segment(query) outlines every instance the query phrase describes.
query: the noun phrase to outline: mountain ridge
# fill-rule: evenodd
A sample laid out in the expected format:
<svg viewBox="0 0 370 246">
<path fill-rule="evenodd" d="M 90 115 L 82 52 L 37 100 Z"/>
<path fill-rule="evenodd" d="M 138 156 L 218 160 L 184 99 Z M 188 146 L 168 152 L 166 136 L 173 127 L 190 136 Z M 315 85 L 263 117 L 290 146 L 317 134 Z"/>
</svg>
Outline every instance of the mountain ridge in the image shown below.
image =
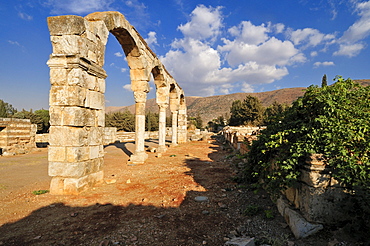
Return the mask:
<svg viewBox="0 0 370 246">
<path fill-rule="evenodd" d="M 229 116 L 232 102 L 236 100 L 244 100 L 249 95 L 257 97 L 261 101 L 262 105 L 266 107 L 275 102 L 291 104 L 291 103 L 304 94 L 305 87 L 295 87 L 291 88 L 287 88 L 264 92 L 248 93 L 236 93 L 224 95 L 219 95 L 206 97 L 186 96 L 185 98 L 187 106 L 187 113 L 189 117 L 195 117 L 199 114 L 203 121 L 203 125 L 205 125 L 210 121 L 220 116 Z M 128 106 L 110 106 L 106 108 L 106 112 L 109 113 L 128 110 L 132 113 L 135 113 L 135 104 Z M 151 99 L 148 99 L 146 105 L 146 111 L 150 111 L 156 113 L 159 111 L 155 98 Z M 364 86 L 370 86 L 370 79 L 362 79 L 360 80 L 354 80 Z M 168 107 L 167 112 L 167 116 L 171 115 Z"/>
</svg>

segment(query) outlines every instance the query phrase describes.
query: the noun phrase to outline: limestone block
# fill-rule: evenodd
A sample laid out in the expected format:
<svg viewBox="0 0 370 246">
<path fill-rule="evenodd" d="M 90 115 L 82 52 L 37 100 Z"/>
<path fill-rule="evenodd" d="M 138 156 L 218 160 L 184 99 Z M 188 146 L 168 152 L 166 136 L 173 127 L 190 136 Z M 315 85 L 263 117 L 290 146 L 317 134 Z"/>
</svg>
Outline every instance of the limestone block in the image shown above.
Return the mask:
<svg viewBox="0 0 370 246">
<path fill-rule="evenodd" d="M 56 54 L 67 54 L 69 55 L 74 54 L 78 54 L 80 49 L 80 45 L 79 44 L 81 37 L 76 35 L 64 35 L 62 36 L 51 36 L 51 40 L 53 48 L 53 53 Z"/>
<path fill-rule="evenodd" d="M 85 175 L 86 175 L 88 161 L 78 162 L 57 162 L 49 161 L 48 172 L 50 177 L 51 176 L 74 177 L 81 177 Z"/>
<path fill-rule="evenodd" d="M 48 161 L 53 162 L 64 162 L 66 159 L 66 147 L 54 146 L 49 146 L 48 149 Z"/>
<path fill-rule="evenodd" d="M 290 228 L 294 235 L 297 239 L 302 238 L 304 238 L 314 234 L 323 228 L 322 224 L 317 224 L 311 223 L 305 220 L 303 216 L 298 213 L 298 212 L 291 209 L 288 204 L 284 199 L 280 198 L 277 201 L 277 206 L 280 213 L 285 219 Z"/>
<path fill-rule="evenodd" d="M 77 127 L 57 126 L 51 126 L 49 132 L 49 144 L 52 146 L 76 146 L 74 147 L 84 146 L 88 144 L 89 143 L 88 136 L 88 132 L 86 128 Z"/>
<path fill-rule="evenodd" d="M 92 21 L 103 20 L 108 30 L 110 31 L 114 29 L 121 28 L 127 29 L 132 28 L 130 24 L 121 13 L 114 11 L 109 11 L 105 12 L 97 12 L 90 14 L 85 17 L 86 20 Z"/>
<path fill-rule="evenodd" d="M 87 58 L 91 61 L 95 63 L 99 63 L 97 61 L 97 58 L 96 51 L 88 50 Z"/>
<path fill-rule="evenodd" d="M 66 161 L 69 162 L 80 162 L 89 160 L 90 154 L 89 147 L 83 146 L 85 147 L 66 147 Z"/>
<path fill-rule="evenodd" d="M 108 39 L 109 33 L 109 31 L 103 21 L 92 21 L 94 22 L 89 22 L 89 28 L 88 28 L 94 35 L 96 40 L 97 37 L 103 45 L 106 45 Z M 95 42 L 97 41 L 93 41 Z"/>
<path fill-rule="evenodd" d="M 68 16 L 61 16 L 49 17 L 47 18 L 49 31 L 50 31 L 50 35 L 79 35 L 86 31 L 86 24 L 87 22 L 83 17 L 71 15 L 66 15 Z"/>
<path fill-rule="evenodd" d="M 98 158 L 100 154 L 100 146 L 90 146 L 89 149 L 89 158 L 92 159 Z"/>
<path fill-rule="evenodd" d="M 72 86 L 76 86 L 85 87 L 86 82 L 85 81 L 82 75 L 83 73 L 82 69 L 80 68 L 73 68 L 68 72 L 67 79 L 68 83 L 66 85 Z"/>
<path fill-rule="evenodd" d="M 147 63 L 148 63 L 144 57 L 139 54 L 140 53 L 135 54 L 137 56 L 134 56 L 134 53 L 132 50 L 131 52 L 127 57 L 128 67 L 129 65 L 130 69 L 141 69 L 147 67 Z"/>
<path fill-rule="evenodd" d="M 95 91 L 87 90 L 86 100 L 85 105 L 85 107 L 93 109 L 97 109 L 101 110 L 105 108 L 105 101 L 104 94 L 100 92 Z"/>
<path fill-rule="evenodd" d="M 85 106 L 86 93 L 86 89 L 82 88 L 78 86 L 52 86 L 50 90 L 49 101 L 50 105 L 53 106 Z"/>
<path fill-rule="evenodd" d="M 104 128 L 102 127 L 90 127 L 88 130 L 88 141 L 89 145 L 101 145 L 103 144 Z"/>
<path fill-rule="evenodd" d="M 50 124 L 56 126 L 95 126 L 95 111 L 84 108 L 78 107 L 50 107 L 49 114 L 50 112 Z"/>
<path fill-rule="evenodd" d="M 104 161 L 103 158 L 96 158 L 88 161 L 86 167 L 86 173 L 89 174 L 95 173 L 101 171 L 103 166 Z"/>
<path fill-rule="evenodd" d="M 105 125 L 105 114 L 104 110 L 95 110 L 95 126 L 104 127 Z"/>
<path fill-rule="evenodd" d="M 97 90 L 102 93 L 105 93 L 106 87 L 105 79 L 101 78 L 97 78 Z"/>
<path fill-rule="evenodd" d="M 50 71 L 50 82 L 52 86 L 63 86 L 67 84 L 67 69 L 63 68 L 51 68 Z"/>
<path fill-rule="evenodd" d="M 83 78 L 85 82 L 86 86 L 86 88 L 90 90 L 94 90 L 97 86 L 97 77 L 88 73 L 85 70 L 83 73 Z"/>
<path fill-rule="evenodd" d="M 135 69 L 131 68 L 130 71 L 130 76 L 131 80 L 144 81 L 149 81 L 150 77 L 150 71 L 147 69 Z M 135 91 L 134 88 L 133 90 Z"/>
</svg>

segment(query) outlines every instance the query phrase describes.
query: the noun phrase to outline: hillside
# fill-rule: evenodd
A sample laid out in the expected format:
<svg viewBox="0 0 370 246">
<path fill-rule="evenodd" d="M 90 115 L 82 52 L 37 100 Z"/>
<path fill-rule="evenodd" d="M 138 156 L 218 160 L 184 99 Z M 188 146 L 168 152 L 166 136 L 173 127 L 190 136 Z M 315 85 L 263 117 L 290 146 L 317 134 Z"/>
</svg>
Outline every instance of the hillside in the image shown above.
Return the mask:
<svg viewBox="0 0 370 246">
<path fill-rule="evenodd" d="M 233 101 L 238 100 L 244 100 L 247 95 L 258 97 L 262 104 L 266 107 L 270 105 L 275 101 L 281 103 L 291 104 L 296 99 L 304 94 L 305 87 L 298 87 L 296 88 L 288 88 L 265 92 L 255 93 L 238 93 L 206 97 L 186 97 L 186 102 L 188 111 L 188 116 L 193 117 L 197 116 L 198 112 L 201 117 L 204 125 L 208 122 L 220 116 L 229 115 L 230 109 Z M 128 110 L 133 113 L 135 112 L 135 105 L 129 105 L 131 106 L 115 107 L 106 107 L 106 113 Z M 148 99 L 146 105 L 146 110 L 149 111 L 158 113 L 158 108 L 155 99 Z M 370 86 L 370 79 L 354 80 L 364 86 Z M 167 109 L 167 116 L 171 112 Z"/>
<path fill-rule="evenodd" d="M 215 96 L 207 97 L 186 97 L 186 101 L 188 110 L 188 116 L 195 117 L 199 113 L 202 119 L 204 124 L 219 116 L 229 114 L 230 108 L 233 101 L 238 100 L 244 100 L 248 94 L 250 95 L 258 97 L 264 106 L 268 106 L 275 101 L 282 103 L 291 103 L 304 93 L 304 86 L 299 88 L 290 88 L 277 90 L 268 92 L 252 93 L 236 93 L 232 94 Z M 128 110 L 133 113 L 135 112 L 135 105 L 129 105 L 131 106 L 115 107 L 107 107 L 106 110 L 107 113 L 111 112 L 115 112 Z M 156 103 L 155 99 L 148 99 L 146 105 L 146 110 L 149 111 L 158 113 L 158 107 Z M 168 112 L 169 115 L 169 109 Z"/>
</svg>

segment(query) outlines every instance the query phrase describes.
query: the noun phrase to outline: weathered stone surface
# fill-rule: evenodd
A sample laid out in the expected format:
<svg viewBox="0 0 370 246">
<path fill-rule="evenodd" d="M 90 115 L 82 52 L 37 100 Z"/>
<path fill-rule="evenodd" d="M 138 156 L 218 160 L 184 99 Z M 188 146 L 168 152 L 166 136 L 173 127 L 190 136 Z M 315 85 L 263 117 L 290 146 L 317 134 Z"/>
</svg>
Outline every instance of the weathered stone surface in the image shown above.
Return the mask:
<svg viewBox="0 0 370 246">
<path fill-rule="evenodd" d="M 223 245 L 228 246 L 255 246 L 254 238 L 244 237 L 235 237 L 237 238 L 232 238 L 232 239 L 224 243 L 226 244 Z"/>
<path fill-rule="evenodd" d="M 86 31 L 86 20 L 82 17 L 72 15 L 68 15 L 66 16 L 60 16 L 50 17 L 46 20 L 48 20 L 48 26 L 50 34 L 51 35 L 79 35 Z"/>
<path fill-rule="evenodd" d="M 81 107 L 85 106 L 86 96 L 86 89 L 78 86 L 52 86 L 50 90 L 50 94 L 49 101 L 51 106 L 81 106 Z"/>
<path fill-rule="evenodd" d="M 82 146 L 87 146 L 89 142 L 88 138 L 89 136 L 88 132 L 86 128 L 76 127 L 51 126 L 49 132 L 50 136 L 49 137 L 49 144 L 52 146 L 73 146 L 77 147 Z M 98 144 L 93 144 L 96 145 Z"/>
<path fill-rule="evenodd" d="M 284 218 L 296 238 L 304 238 L 314 234 L 320 230 L 323 229 L 323 225 L 319 224 L 311 223 L 305 220 L 305 218 L 296 211 L 290 208 L 288 204 L 283 198 L 279 198 L 277 201 L 277 206 L 280 213 Z"/>
</svg>

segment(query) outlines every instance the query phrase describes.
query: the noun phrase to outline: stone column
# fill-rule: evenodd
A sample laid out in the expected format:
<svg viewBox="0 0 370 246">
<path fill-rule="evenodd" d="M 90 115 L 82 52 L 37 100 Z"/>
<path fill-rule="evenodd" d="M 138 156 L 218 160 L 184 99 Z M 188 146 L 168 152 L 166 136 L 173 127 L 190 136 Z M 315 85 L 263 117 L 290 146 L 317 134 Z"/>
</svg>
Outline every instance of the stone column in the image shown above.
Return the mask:
<svg viewBox="0 0 370 246">
<path fill-rule="evenodd" d="M 157 151 L 160 153 L 162 153 L 166 151 L 167 149 L 165 144 L 166 132 L 166 110 L 168 106 L 168 104 L 166 103 L 161 103 L 163 104 L 158 104 L 159 108 L 159 132 L 158 136 L 159 140 L 159 145 Z"/>
<path fill-rule="evenodd" d="M 177 136 L 178 132 L 177 128 L 178 124 L 178 111 L 176 110 L 172 111 L 171 110 L 172 118 L 172 141 L 171 145 L 174 146 L 178 145 L 177 144 Z"/>
<path fill-rule="evenodd" d="M 187 140 L 187 122 L 186 107 L 184 107 L 180 106 L 178 118 L 178 143 L 185 143 Z"/>
<path fill-rule="evenodd" d="M 105 46 L 109 32 L 102 21 L 88 22 L 84 18 L 75 16 L 48 17 L 48 24 L 51 36 L 53 51 L 47 64 L 50 68 L 50 81 L 51 85 L 49 101 L 50 105 L 50 125 L 48 156 L 49 164 L 48 174 L 53 177 L 50 186 L 50 193 L 55 194 L 77 194 L 85 189 L 103 181 L 103 138 L 105 101 L 104 97 L 106 73 L 103 68 Z"/>
<path fill-rule="evenodd" d="M 134 92 L 135 104 L 135 139 L 135 152 L 134 154 L 130 156 L 130 162 L 136 164 L 143 164 L 148 157 L 148 154 L 146 153 L 144 148 L 145 146 L 145 106 L 147 94 L 147 92 L 137 91 Z"/>
</svg>

